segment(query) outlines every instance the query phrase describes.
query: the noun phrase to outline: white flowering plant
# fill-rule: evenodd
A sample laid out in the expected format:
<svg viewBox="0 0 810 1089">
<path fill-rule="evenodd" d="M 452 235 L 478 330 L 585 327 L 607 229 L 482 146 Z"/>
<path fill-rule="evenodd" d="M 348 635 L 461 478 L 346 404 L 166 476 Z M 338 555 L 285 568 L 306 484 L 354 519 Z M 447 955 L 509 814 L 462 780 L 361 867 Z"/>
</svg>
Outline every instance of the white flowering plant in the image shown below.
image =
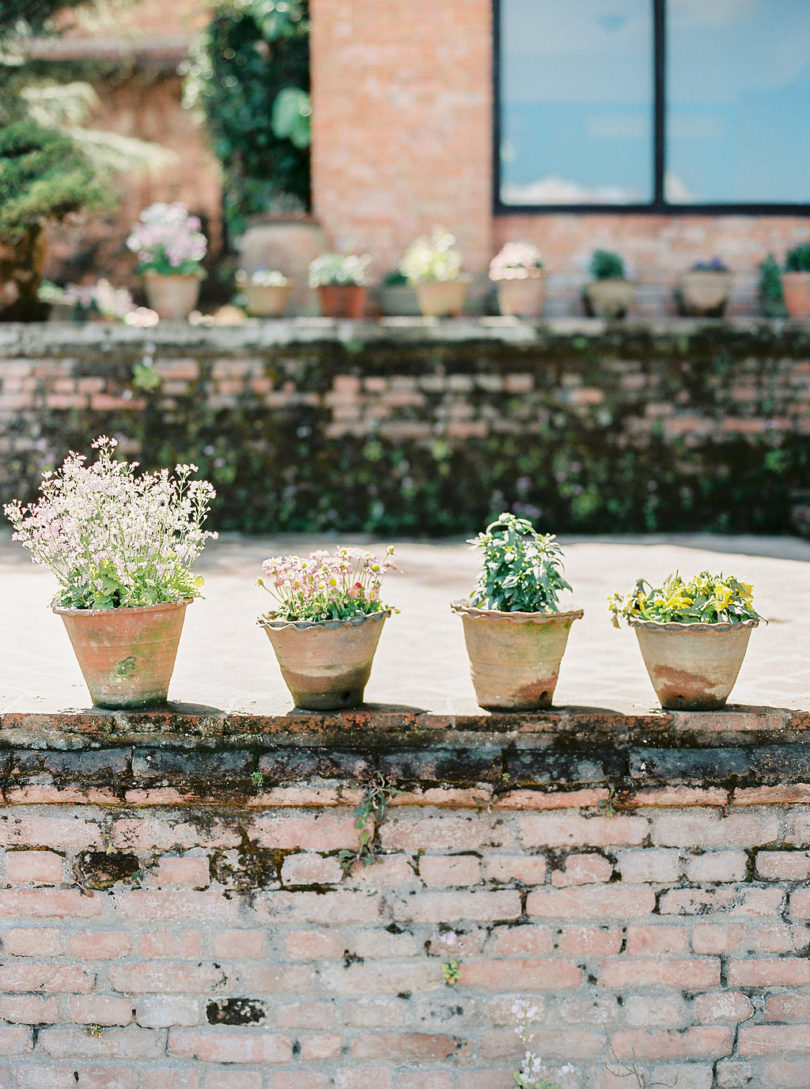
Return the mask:
<svg viewBox="0 0 810 1089">
<path fill-rule="evenodd" d="M 530 242 L 506 242 L 496 256 L 492 258 L 489 267 L 489 275 L 491 280 L 525 279 L 540 272 L 543 267 L 542 257 L 539 249 Z"/>
<path fill-rule="evenodd" d="M 153 272 L 164 275 L 195 275 L 201 278 L 205 276 L 201 263 L 207 251 L 207 241 L 201 230 L 201 222 L 198 217 L 190 214 L 186 206 L 179 202 L 168 203 L 157 202 L 140 212 L 139 221 L 127 239 L 127 247 L 138 255 L 138 273 Z"/>
<path fill-rule="evenodd" d="M 235 279 L 238 285 L 243 286 L 247 284 L 263 287 L 286 287 L 290 282 L 289 278 L 279 271 L 259 268 L 250 273 L 243 269 L 237 270 Z"/>
<path fill-rule="evenodd" d="M 333 285 L 351 285 L 366 286 L 369 281 L 369 272 L 372 260 L 369 254 L 348 254 L 326 253 L 318 256 L 309 264 L 309 287 L 314 288 Z"/>
<path fill-rule="evenodd" d="M 102 435 L 92 443 L 98 458 L 90 465 L 84 456 L 71 451 L 59 470 L 46 473 L 40 485 L 41 496 L 35 504 L 24 507 L 17 501 L 4 505 L 4 512 L 16 530 L 12 536 L 31 552 L 33 561 L 50 569 L 61 585 L 52 604 L 65 608 L 110 609 L 183 602 L 200 596 L 203 580 L 189 570 L 209 539 L 217 534 L 201 529 L 215 493 L 210 482 L 189 479 L 197 467 L 190 464 L 177 465 L 173 477 L 167 469 L 136 475 L 137 462 L 131 463 L 114 458 L 117 440 Z"/>
<path fill-rule="evenodd" d="M 315 621 L 343 619 L 384 611 L 397 611 L 382 603 L 380 596 L 382 579 L 387 572 L 396 569 L 393 546 L 388 546 L 383 557 L 359 548 L 341 547 L 332 553 L 321 549 L 305 557 L 292 555 L 268 558 L 262 565 L 265 578 L 257 581 L 275 600 L 275 608 L 258 620 Z"/>
<path fill-rule="evenodd" d="M 400 261 L 399 268 L 410 283 L 425 281 L 448 281 L 458 279 L 461 273 L 462 259 L 461 253 L 456 247 L 456 238 L 444 228 L 436 227 L 430 236 L 421 236 L 411 243 Z"/>
</svg>

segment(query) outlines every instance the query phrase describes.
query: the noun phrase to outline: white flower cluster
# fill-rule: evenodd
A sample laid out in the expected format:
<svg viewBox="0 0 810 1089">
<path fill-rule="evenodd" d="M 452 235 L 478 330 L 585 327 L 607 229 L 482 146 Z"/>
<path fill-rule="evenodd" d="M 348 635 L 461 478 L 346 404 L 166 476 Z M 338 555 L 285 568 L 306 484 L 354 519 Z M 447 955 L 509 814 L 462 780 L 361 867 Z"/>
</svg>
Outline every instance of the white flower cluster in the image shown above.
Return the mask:
<svg viewBox="0 0 810 1089">
<path fill-rule="evenodd" d="M 430 236 L 419 237 L 408 247 L 400 262 L 399 269 L 410 283 L 431 280 L 446 281 L 458 279 L 461 271 L 462 259 L 460 252 L 455 248 L 456 238 L 442 227 L 436 227 Z"/>
</svg>

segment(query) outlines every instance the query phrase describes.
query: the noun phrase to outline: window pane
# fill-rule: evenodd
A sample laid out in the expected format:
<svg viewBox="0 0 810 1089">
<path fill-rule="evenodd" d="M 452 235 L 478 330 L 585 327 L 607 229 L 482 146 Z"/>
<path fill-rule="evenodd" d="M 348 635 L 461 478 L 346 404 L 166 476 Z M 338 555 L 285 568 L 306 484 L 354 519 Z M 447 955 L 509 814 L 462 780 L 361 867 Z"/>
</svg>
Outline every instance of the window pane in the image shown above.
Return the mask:
<svg viewBox="0 0 810 1089">
<path fill-rule="evenodd" d="M 667 7 L 667 156 L 666 199 L 673 203 L 810 203 L 810 3 L 806 0 L 669 0 Z"/>
<path fill-rule="evenodd" d="M 507 205 L 581 203 L 625 204 L 651 201 L 653 194 L 653 33 L 651 0 L 500 0 L 500 94 L 501 98 L 500 199 Z"/>
</svg>

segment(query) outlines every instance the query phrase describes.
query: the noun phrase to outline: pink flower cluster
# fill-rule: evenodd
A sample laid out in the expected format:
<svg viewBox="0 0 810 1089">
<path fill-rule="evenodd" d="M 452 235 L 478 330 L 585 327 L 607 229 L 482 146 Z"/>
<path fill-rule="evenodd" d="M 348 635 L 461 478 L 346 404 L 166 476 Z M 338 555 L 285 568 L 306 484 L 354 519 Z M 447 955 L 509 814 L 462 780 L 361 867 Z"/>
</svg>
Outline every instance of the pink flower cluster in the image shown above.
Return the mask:
<svg viewBox="0 0 810 1089">
<path fill-rule="evenodd" d="M 382 558 L 371 552 L 352 547 L 340 547 L 333 553 L 321 550 L 304 557 L 292 555 L 268 558 L 263 564 L 265 579 L 258 580 L 276 601 L 276 608 L 266 615 L 275 619 L 315 621 L 353 617 L 390 609 L 380 601 L 381 581 L 387 571 L 397 569 L 393 559 L 394 548 L 390 545 Z"/>
<path fill-rule="evenodd" d="M 156 202 L 141 212 L 138 223 L 127 240 L 127 247 L 138 255 L 140 272 L 152 271 L 164 274 L 200 274 L 200 263 L 207 252 L 207 241 L 201 230 L 201 220 L 196 216 L 190 215 L 186 206 L 178 202 L 170 203 Z"/>
</svg>

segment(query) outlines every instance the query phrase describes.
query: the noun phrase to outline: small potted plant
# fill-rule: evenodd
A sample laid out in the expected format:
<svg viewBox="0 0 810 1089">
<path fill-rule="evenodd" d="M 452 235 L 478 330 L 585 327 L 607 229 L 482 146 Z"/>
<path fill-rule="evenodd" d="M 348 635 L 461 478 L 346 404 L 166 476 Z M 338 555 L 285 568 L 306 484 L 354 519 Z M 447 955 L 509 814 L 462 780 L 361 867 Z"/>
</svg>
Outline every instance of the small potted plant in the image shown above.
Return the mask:
<svg viewBox="0 0 810 1089">
<path fill-rule="evenodd" d="M 138 271 L 143 277 L 144 287 L 149 305 L 162 319 L 184 319 L 195 308 L 199 295 L 200 283 L 205 274 L 201 263 L 207 251 L 207 243 L 198 217 L 191 215 L 184 204 L 177 202 L 171 203 L 155 202 L 140 213 L 139 222 L 127 239 L 127 247 L 138 255 Z"/>
<path fill-rule="evenodd" d="M 430 236 L 420 236 L 408 247 L 400 262 L 399 268 L 416 291 L 422 315 L 427 317 L 460 316 L 469 286 L 469 278 L 461 274 L 462 256 L 456 246 L 456 238 L 445 229 L 436 226 Z"/>
<path fill-rule="evenodd" d="M 593 316 L 608 319 L 617 319 L 625 317 L 631 309 L 635 296 L 635 287 L 626 277 L 624 260 L 619 254 L 601 249 L 597 249 L 593 252 L 589 268 L 593 281 L 585 285 L 584 294 L 587 312 Z"/>
<path fill-rule="evenodd" d="M 712 317 L 722 316 L 728 301 L 733 277 L 721 258 L 714 257 L 709 261 L 696 261 L 689 270 L 680 276 L 676 289 L 686 314 L 691 316 Z"/>
<path fill-rule="evenodd" d="M 297 707 L 313 710 L 337 710 L 361 704 L 384 622 L 395 609 L 380 602 L 381 581 L 387 571 L 395 568 L 392 545 L 381 558 L 366 550 L 342 547 L 333 552 L 317 551 L 306 557 L 292 555 L 268 558 L 263 564 L 264 577 L 257 581 L 274 599 L 275 607 L 257 619 L 273 646 L 284 680 Z"/>
<path fill-rule="evenodd" d="M 761 618 L 754 608 L 752 587 L 732 576 L 714 575 L 704 571 L 687 582 L 676 572 L 666 578 L 661 586 L 653 586 L 642 578 L 626 596 L 615 592 L 607 598 L 614 626 L 619 627 L 621 618 L 635 631 L 648 674 L 662 707 L 668 709 L 713 710 L 724 706 L 738 675 L 752 631 Z"/>
<path fill-rule="evenodd" d="M 165 702 L 187 605 L 201 594 L 202 578 L 191 574 L 191 566 L 213 534 L 202 529 L 215 490 L 207 481 L 190 481 L 195 465 L 177 465 L 174 476 L 165 471 L 135 475 L 136 464 L 115 459 L 116 440 L 102 436 L 93 443 L 98 459 L 88 466 L 84 457 L 71 451 L 58 471 L 46 474 L 40 486 L 41 496 L 36 503 L 23 508 L 18 501 L 5 505 L 4 512 L 15 528 L 14 538 L 32 553 L 33 561 L 51 569 L 61 586 L 52 603 L 53 611 L 63 619 L 94 705 L 109 708 L 138 708 Z"/>
<path fill-rule="evenodd" d="M 559 611 L 559 592 L 571 589 L 563 576 L 562 551 L 554 536 L 539 534 L 529 521 L 504 512 L 469 544 L 482 553 L 482 568 L 469 599 L 451 603 L 452 610 L 461 617 L 477 701 L 484 709 L 496 711 L 526 711 L 551 707 L 563 655 L 572 623 L 583 616 L 582 609 Z"/>
<path fill-rule="evenodd" d="M 507 242 L 489 264 L 489 276 L 496 286 L 500 314 L 507 316 L 536 317 L 542 312 L 545 294 L 545 274 L 539 249 L 529 242 Z"/>
<path fill-rule="evenodd" d="M 421 311 L 415 290 L 409 283 L 401 269 L 397 268 L 390 271 L 384 278 L 377 291 L 379 306 L 381 313 L 386 316 L 419 316 Z"/>
<path fill-rule="evenodd" d="M 784 301 L 789 317 L 799 319 L 810 318 L 810 242 L 804 242 L 797 245 L 787 252 L 781 279 Z"/>
<path fill-rule="evenodd" d="M 323 317 L 361 319 L 365 310 L 372 256 L 366 254 L 360 255 L 348 254 L 326 253 L 318 256 L 309 264 L 309 286 L 317 290 Z"/>
<path fill-rule="evenodd" d="M 285 311 L 292 285 L 290 280 L 280 271 L 261 268 L 249 273 L 242 269 L 238 270 L 235 277 L 236 282 L 244 297 L 245 308 L 249 314 L 259 317 L 282 317 Z"/>
</svg>

